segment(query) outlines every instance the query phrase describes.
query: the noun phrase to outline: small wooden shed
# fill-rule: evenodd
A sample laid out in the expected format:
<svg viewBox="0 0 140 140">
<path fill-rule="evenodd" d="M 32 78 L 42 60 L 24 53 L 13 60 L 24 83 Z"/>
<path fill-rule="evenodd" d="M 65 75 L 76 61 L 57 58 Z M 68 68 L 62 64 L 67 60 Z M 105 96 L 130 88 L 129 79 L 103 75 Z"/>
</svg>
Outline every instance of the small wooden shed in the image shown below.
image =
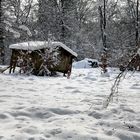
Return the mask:
<svg viewBox="0 0 140 140">
<path fill-rule="evenodd" d="M 9 45 L 11 46 L 8 48 L 12 49 L 12 52 L 10 64 L 10 69 L 9 73 L 13 72 L 14 74 L 16 66 L 20 67 L 20 72 L 26 73 L 29 72 L 35 75 L 48 75 L 49 72 L 53 73 L 56 72 L 61 72 L 65 74 L 66 73 L 71 72 L 72 64 L 72 60 L 77 57 L 77 53 L 76 53 L 65 45 L 64 43 L 53 41 L 55 42 L 39 41 L 28 41 L 30 42 L 26 42 Z"/>
</svg>

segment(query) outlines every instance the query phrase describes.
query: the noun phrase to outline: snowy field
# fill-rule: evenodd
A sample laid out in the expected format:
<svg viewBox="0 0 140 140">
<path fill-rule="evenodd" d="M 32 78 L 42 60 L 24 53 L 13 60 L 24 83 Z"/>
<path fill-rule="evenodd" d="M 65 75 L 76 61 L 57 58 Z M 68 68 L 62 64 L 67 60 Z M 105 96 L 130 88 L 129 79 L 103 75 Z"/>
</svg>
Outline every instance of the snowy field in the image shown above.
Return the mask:
<svg viewBox="0 0 140 140">
<path fill-rule="evenodd" d="M 92 69 L 73 69 L 72 74 L 70 79 L 61 76 L 57 77 L 46 77 L 26 76 L 18 75 L 0 74 L 0 140 L 140 140 L 140 72 L 134 72 L 136 73 L 129 72 L 126 77 L 121 83 L 119 87 L 119 93 L 114 99 L 107 109 L 103 109 L 103 103 L 108 95 L 110 94 L 110 89 L 113 83 L 114 79 L 118 72 L 117 70 L 113 69 L 109 70 L 110 77 L 102 77 L 100 74 L 100 68 Z"/>
</svg>

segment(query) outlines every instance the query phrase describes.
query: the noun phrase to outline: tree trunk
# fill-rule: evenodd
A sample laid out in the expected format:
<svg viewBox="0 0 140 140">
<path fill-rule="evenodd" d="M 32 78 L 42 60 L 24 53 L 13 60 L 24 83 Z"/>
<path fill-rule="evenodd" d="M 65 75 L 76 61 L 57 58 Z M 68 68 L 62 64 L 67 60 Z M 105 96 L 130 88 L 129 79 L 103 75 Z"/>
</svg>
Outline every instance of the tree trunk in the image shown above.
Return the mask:
<svg viewBox="0 0 140 140">
<path fill-rule="evenodd" d="M 66 33 L 64 32 L 66 32 L 65 29 L 64 22 L 65 8 L 65 0 L 61 0 L 61 11 L 62 9 L 61 18 L 60 24 L 61 28 L 61 40 L 64 44 L 65 42 Z"/>
<path fill-rule="evenodd" d="M 135 37 L 136 43 L 137 48 L 138 47 L 139 39 L 139 34 L 138 27 L 139 23 L 138 25 L 139 21 L 139 0 L 137 0 L 136 11 L 136 28 L 135 26 L 136 30 L 136 39 Z"/>
<path fill-rule="evenodd" d="M 106 0 L 104 0 L 103 6 L 103 10 L 102 11 L 102 6 L 99 6 L 100 20 L 100 26 L 102 39 L 103 47 L 103 51 L 101 55 L 101 57 L 102 65 L 101 65 L 103 73 L 106 73 L 107 71 L 107 52 L 106 37 Z"/>
<path fill-rule="evenodd" d="M 2 15 L 3 11 L 2 13 L 2 1 L 0 1 L 0 64 L 4 64 L 4 41 L 3 28 L 2 19 L 3 21 L 2 17 L 3 13 Z"/>
</svg>

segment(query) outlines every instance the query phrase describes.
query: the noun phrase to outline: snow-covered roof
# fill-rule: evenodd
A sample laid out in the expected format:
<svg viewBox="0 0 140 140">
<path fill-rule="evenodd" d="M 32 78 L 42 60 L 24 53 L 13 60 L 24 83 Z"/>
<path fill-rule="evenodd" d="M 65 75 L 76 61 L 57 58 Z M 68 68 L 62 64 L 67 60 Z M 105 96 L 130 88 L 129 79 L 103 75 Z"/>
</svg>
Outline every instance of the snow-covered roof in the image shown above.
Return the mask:
<svg viewBox="0 0 140 140">
<path fill-rule="evenodd" d="M 55 42 L 57 41 L 50 42 L 50 44 L 46 41 L 30 41 L 28 42 L 18 43 L 10 45 L 9 48 L 11 49 L 26 50 L 31 50 L 32 51 L 41 49 L 46 48 L 50 47 L 48 46 L 56 47 L 54 46 L 59 46 L 70 53 L 71 54 L 76 57 L 77 57 L 77 53 L 72 50 L 66 46 L 66 45 L 61 42 Z"/>
</svg>

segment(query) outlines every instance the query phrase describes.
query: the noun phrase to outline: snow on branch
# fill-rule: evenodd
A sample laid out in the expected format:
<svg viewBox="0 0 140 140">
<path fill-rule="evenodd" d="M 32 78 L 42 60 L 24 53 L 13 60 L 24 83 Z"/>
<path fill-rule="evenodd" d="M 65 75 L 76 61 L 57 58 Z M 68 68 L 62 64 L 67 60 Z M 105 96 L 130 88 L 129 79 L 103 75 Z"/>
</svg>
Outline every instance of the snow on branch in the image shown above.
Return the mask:
<svg viewBox="0 0 140 140">
<path fill-rule="evenodd" d="M 21 29 L 27 32 L 27 33 L 31 38 L 32 34 L 28 27 L 24 25 L 20 25 L 19 28 L 20 29 Z"/>
</svg>

